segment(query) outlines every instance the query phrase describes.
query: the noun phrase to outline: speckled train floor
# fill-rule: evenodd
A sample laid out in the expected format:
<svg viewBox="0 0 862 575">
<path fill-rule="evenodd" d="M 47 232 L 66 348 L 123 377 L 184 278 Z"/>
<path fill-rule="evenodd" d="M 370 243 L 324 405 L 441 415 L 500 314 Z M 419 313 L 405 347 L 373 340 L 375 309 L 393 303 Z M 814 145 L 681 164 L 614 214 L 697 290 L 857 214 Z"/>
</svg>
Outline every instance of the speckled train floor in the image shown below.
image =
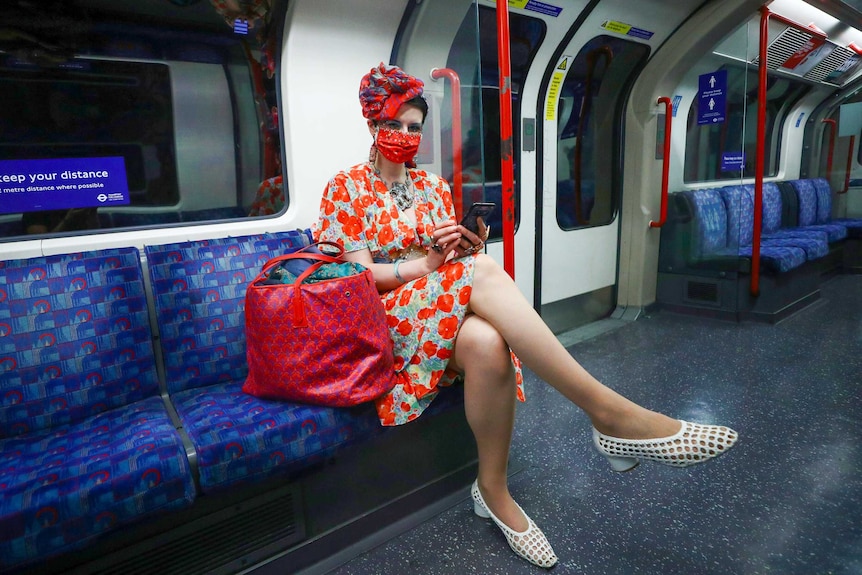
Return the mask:
<svg viewBox="0 0 862 575">
<path fill-rule="evenodd" d="M 638 402 L 685 420 L 728 424 L 741 434 L 740 442 L 729 453 L 708 464 L 678 470 L 646 462 L 630 473 L 616 474 L 592 448 L 588 418 L 527 371 L 527 403 L 518 406 L 510 485 L 514 497 L 546 534 L 559 558 L 554 575 L 726 575 L 773 574 L 781 575 L 862 574 L 862 382 L 862 276 L 839 276 L 824 285 L 820 302 L 777 325 L 720 322 L 658 312 L 568 347 L 596 377 Z M 461 503 L 331 572 L 335 575 L 398 574 L 439 575 L 544 573 L 516 556 L 493 524 L 474 515 L 466 488 Z"/>
</svg>

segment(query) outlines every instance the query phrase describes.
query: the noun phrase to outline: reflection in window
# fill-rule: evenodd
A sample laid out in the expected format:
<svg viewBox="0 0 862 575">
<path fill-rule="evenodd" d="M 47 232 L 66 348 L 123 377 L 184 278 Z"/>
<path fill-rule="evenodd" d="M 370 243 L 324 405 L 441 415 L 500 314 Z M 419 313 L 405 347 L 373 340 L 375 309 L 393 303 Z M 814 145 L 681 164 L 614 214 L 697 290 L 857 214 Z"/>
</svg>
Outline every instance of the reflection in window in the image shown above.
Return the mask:
<svg viewBox="0 0 862 575">
<path fill-rule="evenodd" d="M 115 157 L 123 157 L 131 205 L 172 206 L 179 201 L 173 134 L 173 115 L 169 68 L 162 64 L 81 59 L 69 59 L 54 67 L 40 66 L 8 54 L 0 62 L 0 122 L 4 127 L 0 149 L 0 160 Z"/>
<path fill-rule="evenodd" d="M 758 69 L 729 65 L 719 69 L 727 71 L 726 118 L 725 122 L 698 125 L 698 97 L 689 109 L 686 140 L 684 182 L 696 182 L 748 178 L 755 176 L 758 81 Z M 807 89 L 803 83 L 768 75 L 767 86 L 764 176 L 775 176 L 778 170 L 781 129 L 787 114 Z M 741 158 L 742 171 L 734 158 Z"/>
<path fill-rule="evenodd" d="M 558 225 L 565 230 L 580 227 L 606 225 L 612 221 L 618 208 L 619 188 L 621 183 L 618 178 L 622 144 L 621 127 L 622 109 L 636 72 L 645 62 L 650 49 L 645 45 L 608 36 L 599 36 L 588 42 L 573 61 L 564 63 L 568 70 L 560 94 L 558 106 L 557 181 L 557 202 L 556 217 Z"/>
<path fill-rule="evenodd" d="M 269 212 L 254 204 L 259 189 L 275 190 L 281 173 L 276 98 L 275 30 L 268 0 L 237 4 L 233 2 L 96 2 L 81 0 L 71 3 L 16 2 L 4 12 L 0 49 L 0 168 L 26 173 L 46 166 L 54 181 L 17 195 L 15 204 L 0 205 L 0 239 L 31 233 L 55 233 L 220 220 L 283 210 L 284 194 L 272 195 Z M 75 181 L 59 180 L 67 170 L 103 174 L 105 162 L 121 161 L 104 193 L 85 196 Z M 248 33 L 237 33 L 232 25 L 237 18 L 248 20 Z"/>
<path fill-rule="evenodd" d="M 479 5 L 478 14 L 470 9 L 457 34 L 448 57 L 447 67 L 456 71 L 461 81 L 462 119 L 463 204 L 462 213 L 474 202 L 495 202 L 498 207 L 488 219 L 492 239 L 500 239 L 502 235 L 502 202 L 498 62 L 495 9 Z M 544 37 L 546 26 L 541 20 L 512 13 L 509 22 L 511 43 L 510 60 L 512 93 L 513 134 L 516 224 L 520 213 L 520 196 L 518 154 L 520 143 L 521 92 L 530 64 Z M 451 136 L 444 129 L 442 137 L 443 172 L 448 181 L 452 182 L 452 161 Z M 443 125 L 451 125 L 451 120 L 444 120 Z"/>
</svg>

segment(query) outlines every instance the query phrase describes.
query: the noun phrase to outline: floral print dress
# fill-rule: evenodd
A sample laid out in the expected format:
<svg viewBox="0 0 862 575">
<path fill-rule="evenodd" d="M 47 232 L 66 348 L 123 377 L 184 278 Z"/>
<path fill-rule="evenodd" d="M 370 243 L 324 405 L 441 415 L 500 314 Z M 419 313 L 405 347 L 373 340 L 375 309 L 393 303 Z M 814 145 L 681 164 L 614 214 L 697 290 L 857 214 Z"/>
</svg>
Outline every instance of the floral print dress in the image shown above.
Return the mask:
<svg viewBox="0 0 862 575">
<path fill-rule="evenodd" d="M 455 338 L 465 317 L 471 294 L 475 256 L 451 260 L 430 274 L 408 282 L 392 290 L 381 294 L 394 346 L 396 381 L 394 388 L 375 402 L 382 425 L 399 425 L 417 418 L 439 393 L 439 387 L 451 385 L 459 373 L 447 368 L 454 346 Z M 408 169 L 415 191 L 416 223 L 400 211 L 370 164 L 364 163 L 341 172 L 327 184 L 321 203 L 320 218 L 313 231 L 316 240 L 337 242 L 348 252 L 369 248 L 375 263 L 386 263 L 423 255 L 433 242 L 432 233 L 437 222 L 454 219 L 454 208 L 448 184 L 438 176 L 416 169 Z M 520 364 L 513 353 L 519 400 L 524 401 L 523 382 Z"/>
</svg>

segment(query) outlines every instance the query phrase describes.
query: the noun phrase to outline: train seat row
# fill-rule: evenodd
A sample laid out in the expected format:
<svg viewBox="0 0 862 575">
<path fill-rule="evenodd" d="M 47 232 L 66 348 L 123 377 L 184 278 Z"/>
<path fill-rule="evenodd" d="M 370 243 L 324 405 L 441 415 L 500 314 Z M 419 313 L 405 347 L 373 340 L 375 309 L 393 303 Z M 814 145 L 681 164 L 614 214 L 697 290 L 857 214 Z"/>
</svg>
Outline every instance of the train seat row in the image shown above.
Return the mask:
<svg viewBox="0 0 862 575">
<path fill-rule="evenodd" d="M 241 392 L 245 375 L 244 290 L 267 259 L 309 243 L 309 231 L 296 231 L 145 247 L 146 277 L 138 248 L 123 248 L 0 262 L 0 446 L 0 573 L 88 546 L 104 536 L 145 519 L 194 506 L 203 496 L 215 497 L 275 476 L 290 478 L 325 461 L 351 445 L 384 433 L 372 404 L 340 409 L 263 400 Z M 439 413 L 463 402 L 463 394 L 456 389 L 439 397 L 430 413 Z"/>
<path fill-rule="evenodd" d="M 763 183 L 760 255 L 770 303 L 755 311 L 756 303 L 742 294 L 751 271 L 754 215 L 754 186 L 750 184 L 682 191 L 670 195 L 667 223 L 662 230 L 659 263 L 658 302 L 675 308 L 712 309 L 720 308 L 733 313 L 763 312 L 772 319 L 781 319 L 781 311 L 792 311 L 793 305 L 816 296 L 821 276 L 843 270 L 850 271 L 860 266 L 858 246 L 862 240 L 862 219 L 832 219 L 832 192 L 826 179 L 819 178 Z"/>
</svg>

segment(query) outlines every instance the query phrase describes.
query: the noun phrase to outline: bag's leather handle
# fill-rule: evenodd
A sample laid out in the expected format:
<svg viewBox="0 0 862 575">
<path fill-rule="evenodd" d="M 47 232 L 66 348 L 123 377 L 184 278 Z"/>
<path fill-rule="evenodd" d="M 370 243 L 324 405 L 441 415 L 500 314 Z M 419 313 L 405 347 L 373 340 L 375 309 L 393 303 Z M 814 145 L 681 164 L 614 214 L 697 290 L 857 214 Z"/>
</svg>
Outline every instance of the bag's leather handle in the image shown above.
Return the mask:
<svg viewBox="0 0 862 575">
<path fill-rule="evenodd" d="M 262 277 L 270 270 L 281 262 L 293 259 L 314 259 L 328 263 L 341 263 L 344 250 L 339 244 L 332 242 L 322 241 L 314 243 L 308 245 L 295 252 L 278 256 L 267 261 L 264 265 L 258 278 Z M 334 256 L 318 253 L 306 252 L 307 249 L 315 247 L 321 245 L 325 245 L 336 249 L 338 253 Z"/>
</svg>

